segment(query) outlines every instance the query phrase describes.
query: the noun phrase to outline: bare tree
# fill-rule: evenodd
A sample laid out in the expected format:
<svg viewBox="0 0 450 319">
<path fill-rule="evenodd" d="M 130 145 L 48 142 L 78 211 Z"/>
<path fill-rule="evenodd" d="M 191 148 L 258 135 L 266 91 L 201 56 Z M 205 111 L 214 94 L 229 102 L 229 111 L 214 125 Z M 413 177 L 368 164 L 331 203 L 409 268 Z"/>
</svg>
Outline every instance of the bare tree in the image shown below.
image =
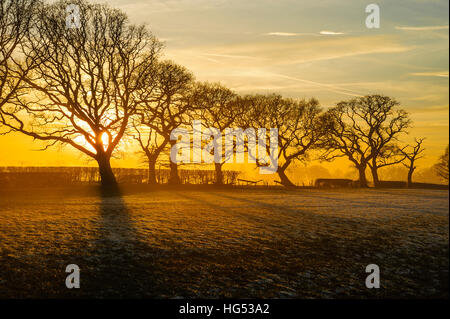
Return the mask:
<svg viewBox="0 0 450 319">
<path fill-rule="evenodd" d="M 271 95 L 265 95 L 247 96 L 249 110 L 246 114 L 247 123 L 243 127 L 266 128 L 267 139 L 269 139 L 269 129 L 274 128 L 278 130 L 278 158 L 279 162 L 277 171 L 281 184 L 285 186 L 295 186 L 286 175 L 287 168 L 295 161 L 303 161 L 308 159 L 308 152 L 318 147 L 318 144 L 325 132 L 325 128 L 318 102 L 316 99 L 296 101 L 292 99 L 287 99 L 275 94 Z M 257 166 L 265 165 L 256 159 Z M 266 144 L 267 152 L 269 152 L 269 144 Z M 247 153 L 252 156 L 251 152 Z"/>
<path fill-rule="evenodd" d="M 36 8 L 40 5 L 39 1 L 33 0 L 2 0 L 0 3 L 0 117 L 3 109 L 10 110 L 6 105 L 18 91 L 21 87 L 23 79 L 35 65 L 35 59 L 25 59 L 23 55 L 23 48 L 24 40 L 27 36 L 33 23 Z"/>
<path fill-rule="evenodd" d="M 341 102 L 328 111 L 328 118 L 331 123 L 330 129 L 324 140 L 326 151 L 322 158 L 329 160 L 338 157 L 345 156 L 358 168 L 360 187 L 368 187 L 365 172 L 368 165 L 371 169 L 375 185 L 378 185 L 378 167 L 392 165 L 402 161 L 398 158 L 399 150 L 394 146 L 399 134 L 403 133 L 409 125 L 410 121 L 406 112 L 400 109 L 396 109 L 398 102 L 386 96 L 376 95 L 367 96 Z"/>
<path fill-rule="evenodd" d="M 435 166 L 436 171 L 441 178 L 446 182 L 448 183 L 449 181 L 449 146 L 447 145 L 445 152 L 440 158 L 438 163 Z"/>
<path fill-rule="evenodd" d="M 397 109 L 399 103 L 395 100 L 385 96 L 375 95 L 366 101 L 373 106 L 373 110 L 376 121 L 372 122 L 372 126 L 376 133 L 371 141 L 372 159 L 368 163 L 371 170 L 374 186 L 377 187 L 379 183 L 378 168 L 399 164 L 404 160 L 403 152 L 396 144 L 400 135 L 405 133 L 410 124 L 410 120 L 407 113 L 401 109 Z"/>
<path fill-rule="evenodd" d="M 400 150 L 404 156 L 404 160 L 402 163 L 408 170 L 407 187 L 412 187 L 413 183 L 412 182 L 412 176 L 417 167 L 415 166 L 417 161 L 423 157 L 423 153 L 425 150 L 422 144 L 425 138 L 415 138 L 415 145 L 408 145 Z"/>
<path fill-rule="evenodd" d="M 244 114 L 243 104 L 239 102 L 238 96 L 234 92 L 218 83 L 202 83 L 197 85 L 198 93 L 198 98 L 196 102 L 196 112 L 191 114 L 193 115 L 192 119 L 200 119 L 206 128 L 216 128 L 222 135 L 225 134 L 226 130 L 235 126 L 237 119 Z M 230 149 L 221 145 L 220 162 L 215 162 L 215 182 L 218 186 L 223 184 L 223 176 L 222 167 L 233 155 L 235 149 L 235 145 Z"/>
<path fill-rule="evenodd" d="M 62 1 L 41 7 L 36 26 L 28 36 L 26 56 L 30 58 L 37 58 L 39 63 L 32 73 L 23 78 L 29 94 L 17 96 L 14 109 L 3 113 L 1 122 L 10 129 L 48 143 L 45 148 L 56 144 L 69 145 L 98 162 L 102 185 L 116 185 L 116 180 L 110 164 L 111 156 L 125 133 L 130 117 L 135 114 L 140 102 L 140 98 L 137 93 L 153 74 L 155 61 L 161 46 L 155 37 L 143 26 L 129 25 L 125 13 L 107 6 L 91 4 L 83 0 Z M 79 6 L 80 24 L 74 28 L 67 28 L 66 23 L 66 9 L 69 4 Z"/>
<path fill-rule="evenodd" d="M 157 184 L 156 171 L 156 164 L 161 153 L 162 153 L 167 149 L 168 141 L 158 134 L 156 130 L 152 128 L 148 125 L 144 125 L 140 122 L 136 120 L 132 121 L 133 130 L 130 134 L 138 143 L 142 152 L 145 156 L 146 162 L 148 167 L 147 180 L 147 184 Z"/>
<path fill-rule="evenodd" d="M 139 123 L 135 127 L 136 134 L 135 136 L 147 157 L 149 166 L 149 183 L 156 183 L 155 172 L 155 168 L 156 162 L 161 153 L 168 146 L 172 146 L 177 142 L 170 139 L 171 132 L 182 125 L 187 123 L 187 112 L 192 109 L 192 95 L 194 80 L 193 74 L 185 68 L 171 61 L 164 61 L 158 64 L 157 71 L 155 78 L 155 86 L 152 90 L 152 94 L 148 94 L 146 87 L 142 92 L 147 96 L 142 98 L 143 104 L 139 109 Z M 181 183 L 178 174 L 178 164 L 170 161 L 171 176 L 168 183 L 175 184 Z M 146 135 L 141 128 L 145 128 L 148 131 Z"/>
<path fill-rule="evenodd" d="M 406 147 L 401 150 L 401 152 L 404 156 L 404 159 L 408 161 L 407 162 L 403 161 L 402 164 L 408 169 L 407 182 L 407 187 L 412 187 L 413 183 L 412 182 L 412 176 L 416 168 L 415 164 L 418 159 L 424 158 L 422 154 L 425 150 L 422 145 L 424 140 L 426 139 L 422 138 L 418 138 L 420 139 L 415 139 L 415 145 L 411 146 L 412 145 L 407 145 Z"/>
<path fill-rule="evenodd" d="M 389 166 L 395 165 L 401 163 L 406 158 L 403 152 L 406 146 L 401 148 L 396 144 L 390 144 L 392 145 L 387 145 L 381 149 L 377 152 L 377 156 L 372 158 L 372 161 L 369 161 L 368 165 L 371 169 L 373 180 L 375 186 L 378 186 L 379 182 L 378 169 Z"/>
</svg>

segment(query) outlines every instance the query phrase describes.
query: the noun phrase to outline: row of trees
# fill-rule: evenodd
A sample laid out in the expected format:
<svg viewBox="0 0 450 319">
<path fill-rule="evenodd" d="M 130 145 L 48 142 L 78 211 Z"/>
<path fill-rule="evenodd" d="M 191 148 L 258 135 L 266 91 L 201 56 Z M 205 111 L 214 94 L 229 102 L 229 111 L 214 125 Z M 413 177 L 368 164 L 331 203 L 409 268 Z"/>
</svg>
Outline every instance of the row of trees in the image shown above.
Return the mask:
<svg viewBox="0 0 450 319">
<path fill-rule="evenodd" d="M 411 125 L 408 115 L 394 99 L 380 95 L 372 95 L 341 102 L 325 112 L 321 109 L 317 100 L 295 100 L 276 95 L 239 95 L 219 83 L 196 82 L 194 75 L 185 68 L 173 62 L 161 60 L 161 44 L 146 27 L 130 24 L 125 14 L 106 5 L 90 4 L 84 0 L 64 1 L 48 4 L 33 0 L 3 0 L 0 5 L 0 123 L 3 127 L 3 133 L 18 132 L 47 143 L 45 148 L 58 144 L 69 145 L 97 161 L 103 186 L 117 183 L 109 162 L 121 142 L 132 139 L 137 141 L 146 157 L 149 169 L 149 183 L 156 183 L 155 167 L 177 141 L 170 138 L 173 130 L 190 125 L 193 120 L 201 120 L 205 128 L 214 127 L 222 134 L 230 127 L 251 128 L 278 128 L 279 164 L 277 172 L 283 185 L 293 185 L 285 172 L 294 161 L 305 161 L 314 156 L 322 160 L 330 161 L 337 157 L 347 157 L 359 171 L 359 180 L 362 187 L 367 187 L 366 168 L 370 169 L 376 186 L 379 181 L 378 168 L 402 163 L 409 168 L 408 182 L 411 183 L 416 161 L 423 155 L 422 139 L 416 139 L 415 145 L 401 145 L 400 140 Z M 66 8 L 71 3 L 80 7 L 80 23 L 75 29 L 66 26 Z M 216 183 L 221 184 L 223 180 L 222 166 L 231 155 L 222 150 L 222 162 L 215 163 Z M 171 172 L 170 183 L 179 183 L 178 164 L 168 160 Z M 256 160 L 256 166 L 267 165 Z"/>
</svg>

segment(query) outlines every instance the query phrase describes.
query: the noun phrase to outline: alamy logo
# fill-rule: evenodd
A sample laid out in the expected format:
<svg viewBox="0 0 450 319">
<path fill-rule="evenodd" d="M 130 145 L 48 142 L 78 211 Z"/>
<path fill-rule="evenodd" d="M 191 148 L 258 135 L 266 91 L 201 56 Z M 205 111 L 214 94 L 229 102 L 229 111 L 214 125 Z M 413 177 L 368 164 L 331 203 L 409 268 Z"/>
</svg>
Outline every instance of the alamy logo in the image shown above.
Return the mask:
<svg viewBox="0 0 450 319">
<path fill-rule="evenodd" d="M 80 9 L 79 5 L 71 4 L 66 7 L 66 14 L 67 12 L 66 21 L 66 28 L 69 29 L 77 29 L 81 27 Z"/>
<path fill-rule="evenodd" d="M 380 28 L 380 7 L 376 4 L 370 4 L 366 6 L 365 12 L 370 14 L 366 17 L 366 27 L 370 29 L 375 28 L 377 29 Z"/>
<path fill-rule="evenodd" d="M 171 132 L 171 140 L 177 142 L 171 147 L 170 158 L 173 163 L 244 163 L 246 150 L 248 163 L 257 163 L 260 170 L 260 174 L 273 174 L 277 172 L 278 166 L 278 128 L 271 128 L 268 132 L 266 128 L 248 128 L 244 130 L 240 128 L 226 128 L 224 136 L 219 129 L 212 127 L 206 129 L 202 132 L 202 121 L 195 120 L 192 126 L 193 133 L 191 138 L 191 134 L 186 128 L 177 128 Z"/>
<path fill-rule="evenodd" d="M 71 264 L 67 266 L 65 272 L 70 274 L 66 277 L 66 287 L 70 289 L 75 288 L 80 288 L 80 270 L 77 264 Z"/>
<path fill-rule="evenodd" d="M 370 264 L 366 266 L 366 273 L 370 273 L 369 274 L 366 278 L 366 282 L 365 283 L 367 288 L 372 289 L 372 288 L 376 288 L 376 289 L 380 288 L 380 270 L 378 265 L 374 264 Z"/>
</svg>

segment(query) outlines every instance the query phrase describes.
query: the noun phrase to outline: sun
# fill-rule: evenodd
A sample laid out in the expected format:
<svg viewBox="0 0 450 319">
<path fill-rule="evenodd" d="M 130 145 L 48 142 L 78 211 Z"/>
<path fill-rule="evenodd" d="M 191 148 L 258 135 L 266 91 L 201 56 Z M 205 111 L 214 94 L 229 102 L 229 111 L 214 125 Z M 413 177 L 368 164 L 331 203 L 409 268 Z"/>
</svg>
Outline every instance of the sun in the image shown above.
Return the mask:
<svg viewBox="0 0 450 319">
<path fill-rule="evenodd" d="M 109 135 L 105 132 L 101 134 L 101 139 L 103 147 L 105 151 L 108 149 L 110 141 L 109 139 Z"/>
<path fill-rule="evenodd" d="M 90 151 L 95 152 L 96 152 L 96 150 L 93 145 L 90 144 L 83 135 L 79 135 L 73 139 L 75 143 L 85 148 Z M 103 148 L 106 151 L 108 148 L 110 143 L 110 139 L 108 133 L 104 132 L 102 133 L 101 134 L 101 140 Z"/>
</svg>

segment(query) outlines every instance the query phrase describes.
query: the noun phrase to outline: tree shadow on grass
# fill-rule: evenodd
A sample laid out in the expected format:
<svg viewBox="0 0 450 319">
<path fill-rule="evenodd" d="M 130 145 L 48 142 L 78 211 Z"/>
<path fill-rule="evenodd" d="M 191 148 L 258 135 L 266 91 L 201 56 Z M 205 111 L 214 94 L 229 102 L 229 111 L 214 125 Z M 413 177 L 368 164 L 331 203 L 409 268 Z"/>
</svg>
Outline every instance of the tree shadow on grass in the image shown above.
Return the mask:
<svg viewBox="0 0 450 319">
<path fill-rule="evenodd" d="M 155 275 L 156 265 L 155 258 L 158 254 L 157 249 L 146 244 L 137 231 L 121 192 L 117 189 L 100 189 L 99 194 L 100 201 L 99 208 L 99 217 L 96 221 L 96 237 L 87 251 L 81 282 L 82 288 L 89 297 L 104 298 L 130 298 L 157 297 L 157 292 L 153 290 L 155 283 Z"/>
</svg>

